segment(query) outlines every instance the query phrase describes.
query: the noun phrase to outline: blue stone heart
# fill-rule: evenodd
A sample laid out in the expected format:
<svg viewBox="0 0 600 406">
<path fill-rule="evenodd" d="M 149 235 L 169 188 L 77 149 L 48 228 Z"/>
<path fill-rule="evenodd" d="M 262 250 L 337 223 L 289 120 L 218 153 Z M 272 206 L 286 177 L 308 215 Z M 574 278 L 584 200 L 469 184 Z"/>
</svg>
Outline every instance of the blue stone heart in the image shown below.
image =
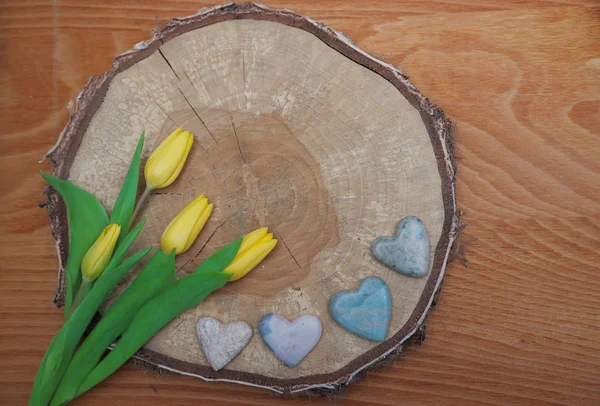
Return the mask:
<svg viewBox="0 0 600 406">
<path fill-rule="evenodd" d="M 344 328 L 357 335 L 370 340 L 377 341 L 384 341 L 388 330 L 391 316 L 392 301 L 390 292 L 385 282 L 377 277 L 369 277 L 364 279 L 356 291 L 348 290 L 339 292 L 331 298 L 329 307 L 332 318 Z"/>
<path fill-rule="evenodd" d="M 418 218 L 413 216 L 409 216 L 402 219 L 399 223 L 397 228 L 395 237 L 382 237 L 378 238 L 372 243 L 371 248 L 372 253 L 376 259 L 396 271 L 407 276 L 414 277 L 424 277 L 429 273 L 430 263 L 430 245 L 428 233 L 425 224 Z"/>
</svg>

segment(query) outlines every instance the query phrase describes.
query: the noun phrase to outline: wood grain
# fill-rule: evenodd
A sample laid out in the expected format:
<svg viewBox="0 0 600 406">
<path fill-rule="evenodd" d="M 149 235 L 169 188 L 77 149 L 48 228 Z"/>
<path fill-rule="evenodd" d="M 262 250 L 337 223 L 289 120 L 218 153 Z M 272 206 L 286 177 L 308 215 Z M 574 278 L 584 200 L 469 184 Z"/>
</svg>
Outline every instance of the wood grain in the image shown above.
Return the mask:
<svg viewBox="0 0 600 406">
<path fill-rule="evenodd" d="M 272 2 L 269 6 L 289 8 L 319 20 L 349 35 L 359 46 L 402 69 L 422 91 L 456 120 L 459 163 L 457 198 L 467 227 L 462 236 L 469 266 L 450 265 L 438 307 L 427 320 L 428 340 L 392 365 L 379 370 L 331 399 L 298 398 L 287 403 L 382 404 L 597 404 L 600 400 L 600 306 L 598 276 L 600 259 L 600 125 L 599 121 L 600 67 L 600 8 L 595 1 L 510 1 L 490 3 L 481 1 L 393 2 L 374 1 L 359 5 L 337 1 Z M 52 306 L 57 261 L 46 212 L 35 207 L 44 185 L 37 171 L 50 169 L 49 163 L 36 163 L 53 143 L 68 117 L 67 102 L 76 96 L 90 75 L 104 73 L 115 55 L 148 37 L 149 30 L 173 17 L 194 13 L 204 2 L 149 2 L 51 2 L 3 1 L 0 14 L 1 150 L 0 234 L 2 269 L 0 276 L 0 393 L 4 404 L 26 404 L 35 371 L 47 346 L 61 324 L 61 312 Z M 257 389 L 225 384 L 214 384 L 176 375 L 160 376 L 127 366 L 76 404 L 227 404 L 280 404 L 282 400 Z"/>
</svg>

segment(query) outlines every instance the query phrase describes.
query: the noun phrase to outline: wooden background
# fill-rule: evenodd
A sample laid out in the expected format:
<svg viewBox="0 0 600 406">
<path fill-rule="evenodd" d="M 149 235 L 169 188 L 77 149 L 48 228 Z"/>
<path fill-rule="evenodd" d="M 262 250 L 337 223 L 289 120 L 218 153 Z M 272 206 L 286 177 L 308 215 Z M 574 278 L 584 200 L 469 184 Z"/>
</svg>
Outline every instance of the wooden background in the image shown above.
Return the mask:
<svg viewBox="0 0 600 406">
<path fill-rule="evenodd" d="M 129 365 L 74 404 L 83 405 L 216 404 L 374 404 L 499 405 L 522 404 L 600 404 L 600 9 L 599 1 L 494 1 L 458 0 L 432 1 L 271 1 L 268 6 L 289 8 L 343 31 L 362 48 L 404 70 L 423 93 L 441 106 L 457 123 L 458 170 L 457 197 L 467 227 L 462 236 L 461 252 L 466 255 L 467 267 L 460 260 L 449 266 L 439 306 L 428 318 L 428 340 L 395 363 L 370 374 L 359 383 L 328 399 L 302 397 L 285 401 L 262 390 L 224 383 L 206 383 L 193 378 L 144 372 Z M 173 17 L 191 14 L 209 2 L 164 0 L 50 1 L 3 0 L 0 4 L 0 187 L 0 400 L 7 405 L 26 405 L 35 372 L 44 352 L 61 323 L 62 313 L 51 305 L 56 279 L 57 258 L 46 211 L 37 207 L 44 184 L 38 170 L 51 170 L 50 163 L 37 163 L 54 142 L 68 118 L 67 103 L 77 95 L 89 77 L 109 69 L 112 58 L 150 35 L 150 31 Z"/>
</svg>

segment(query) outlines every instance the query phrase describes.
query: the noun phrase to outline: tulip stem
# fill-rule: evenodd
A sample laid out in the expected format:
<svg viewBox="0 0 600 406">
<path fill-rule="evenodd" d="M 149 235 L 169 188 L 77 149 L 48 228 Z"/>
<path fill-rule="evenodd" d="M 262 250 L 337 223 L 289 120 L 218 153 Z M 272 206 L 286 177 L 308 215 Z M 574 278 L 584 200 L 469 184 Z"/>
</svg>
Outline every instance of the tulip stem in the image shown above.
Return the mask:
<svg viewBox="0 0 600 406">
<path fill-rule="evenodd" d="M 84 278 L 76 295 L 71 306 L 67 320 L 69 319 L 83 298 L 91 288 L 91 282 Z"/>
<path fill-rule="evenodd" d="M 138 213 L 149 194 L 153 189 L 149 186 L 148 185 L 140 197 L 138 201 L 132 216 L 131 219 L 132 224 Z"/>
</svg>

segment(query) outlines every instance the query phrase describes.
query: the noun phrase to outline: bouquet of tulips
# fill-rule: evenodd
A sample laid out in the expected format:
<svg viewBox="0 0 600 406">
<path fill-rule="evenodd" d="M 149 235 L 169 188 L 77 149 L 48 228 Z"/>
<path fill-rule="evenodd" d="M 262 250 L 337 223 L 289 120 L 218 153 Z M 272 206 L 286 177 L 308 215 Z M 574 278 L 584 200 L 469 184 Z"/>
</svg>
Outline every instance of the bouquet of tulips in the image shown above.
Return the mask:
<svg viewBox="0 0 600 406">
<path fill-rule="evenodd" d="M 62 197 L 66 205 L 69 225 L 69 253 L 65 271 L 67 283 L 63 326 L 50 344 L 36 376 L 29 405 L 62 405 L 86 392 L 113 373 L 163 327 L 183 312 L 196 306 L 211 293 L 232 281 L 243 277 L 261 262 L 275 246 L 277 241 L 266 227 L 253 231 L 215 252 L 192 273 L 175 280 L 175 256 L 188 250 L 193 243 L 211 214 L 213 206 L 203 194 L 195 199 L 171 221 L 161 237 L 161 249 L 154 252 L 134 281 L 111 305 L 85 340 L 81 340 L 92 319 L 113 287 L 152 250 L 148 247 L 127 257 L 128 251 L 144 227 L 144 220 L 131 229 L 136 214 L 151 190 L 166 187 L 173 183 L 181 172 L 193 143 L 193 135 L 179 128 L 165 139 L 147 160 L 144 171 L 146 186 L 144 193 L 136 200 L 144 134 L 142 133 L 124 181 L 109 218 L 104 208 L 93 195 L 69 182 L 43 173 L 41 174 Z M 119 336 L 121 337 L 111 351 L 103 358 L 104 353 Z"/>
</svg>

